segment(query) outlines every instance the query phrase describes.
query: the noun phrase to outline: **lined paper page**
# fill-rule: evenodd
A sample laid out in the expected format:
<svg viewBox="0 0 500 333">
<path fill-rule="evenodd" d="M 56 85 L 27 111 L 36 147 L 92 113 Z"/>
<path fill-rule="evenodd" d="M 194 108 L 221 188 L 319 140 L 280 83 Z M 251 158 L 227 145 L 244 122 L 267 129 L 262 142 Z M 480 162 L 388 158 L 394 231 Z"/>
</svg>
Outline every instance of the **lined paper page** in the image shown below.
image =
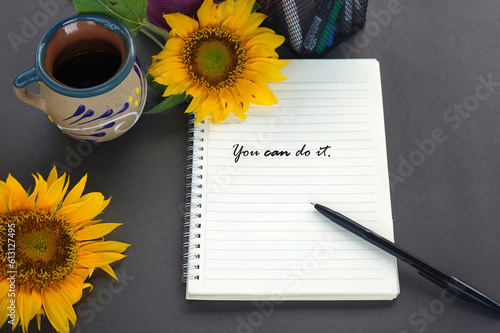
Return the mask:
<svg viewBox="0 0 500 333">
<path fill-rule="evenodd" d="M 270 85 L 280 104 L 269 107 L 251 106 L 245 122 L 234 116 L 219 125 L 206 123 L 198 125 L 204 130 L 202 143 L 203 169 L 198 171 L 204 178 L 197 180 L 203 188 L 197 190 L 202 196 L 201 207 L 196 209 L 200 215 L 199 248 L 191 250 L 201 256 L 190 263 L 200 266 L 195 272 L 199 280 L 188 280 L 187 297 L 198 299 L 393 299 L 398 293 L 397 271 L 395 259 L 328 220 L 313 209 L 311 202 L 323 204 L 340 212 L 389 239 L 393 239 L 379 66 L 375 60 L 293 60 L 282 71 L 289 80 Z"/>
</svg>

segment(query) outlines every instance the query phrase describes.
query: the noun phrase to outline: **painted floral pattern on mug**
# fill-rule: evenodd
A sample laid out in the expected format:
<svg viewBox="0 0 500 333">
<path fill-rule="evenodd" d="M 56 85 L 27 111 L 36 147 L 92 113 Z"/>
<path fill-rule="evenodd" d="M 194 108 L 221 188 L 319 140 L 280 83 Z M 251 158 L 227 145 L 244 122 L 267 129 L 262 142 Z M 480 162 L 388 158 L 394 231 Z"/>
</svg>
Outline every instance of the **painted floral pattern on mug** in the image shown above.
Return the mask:
<svg viewBox="0 0 500 333">
<path fill-rule="evenodd" d="M 109 109 L 101 113 L 95 111 L 95 110 L 87 108 L 84 104 L 80 104 L 72 115 L 62 120 L 62 124 L 57 125 L 63 132 L 79 140 L 90 142 L 96 142 L 98 138 L 103 138 L 109 133 L 121 134 L 130 129 L 139 119 L 141 112 L 133 109 L 144 103 L 147 95 L 147 84 L 138 59 L 137 57 L 134 66 L 134 71 L 139 81 L 139 85 L 129 95 L 123 103 L 119 109 Z"/>
</svg>

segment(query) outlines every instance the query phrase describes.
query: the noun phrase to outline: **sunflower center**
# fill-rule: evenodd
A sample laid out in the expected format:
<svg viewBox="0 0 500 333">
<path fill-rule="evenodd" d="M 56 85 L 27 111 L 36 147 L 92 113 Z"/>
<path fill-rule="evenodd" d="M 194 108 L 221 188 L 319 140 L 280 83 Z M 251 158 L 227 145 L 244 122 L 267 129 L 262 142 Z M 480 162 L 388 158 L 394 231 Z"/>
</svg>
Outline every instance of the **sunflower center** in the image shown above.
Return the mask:
<svg viewBox="0 0 500 333">
<path fill-rule="evenodd" d="M 182 52 L 182 58 L 193 80 L 206 89 L 218 91 L 235 86 L 239 78 L 241 78 L 247 62 L 246 52 L 243 44 L 237 36 L 226 29 L 222 27 L 208 27 L 195 32 L 186 42 Z"/>
<path fill-rule="evenodd" d="M 75 269 L 78 254 L 79 246 L 75 238 L 72 225 L 62 216 L 56 213 L 34 210 L 10 212 L 0 218 L 0 259 L 1 263 L 0 272 L 3 276 L 9 271 L 16 271 L 16 282 L 21 286 L 26 286 L 42 288 L 50 286 L 61 281 Z"/>
</svg>

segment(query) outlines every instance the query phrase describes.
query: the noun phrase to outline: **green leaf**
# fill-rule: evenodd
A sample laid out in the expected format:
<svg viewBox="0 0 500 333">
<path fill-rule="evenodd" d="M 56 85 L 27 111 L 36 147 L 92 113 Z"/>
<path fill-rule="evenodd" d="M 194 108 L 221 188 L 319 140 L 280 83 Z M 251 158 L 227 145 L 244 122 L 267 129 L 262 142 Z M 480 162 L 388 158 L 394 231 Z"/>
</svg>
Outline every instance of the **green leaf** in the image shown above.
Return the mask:
<svg viewBox="0 0 500 333">
<path fill-rule="evenodd" d="M 152 75 L 148 74 L 147 76 L 147 80 L 148 86 L 158 91 L 163 92 L 164 92 L 167 87 L 167 86 L 161 84 L 154 81 L 154 77 Z"/>
<path fill-rule="evenodd" d="M 177 95 L 172 95 L 167 97 L 159 104 L 149 111 L 143 112 L 145 114 L 151 114 L 158 113 L 167 109 L 175 106 L 189 99 L 185 94 L 179 94 Z"/>
<path fill-rule="evenodd" d="M 73 3 L 78 13 L 98 13 L 110 16 L 124 23 L 130 30 L 133 36 L 136 35 L 144 24 L 143 22 L 146 17 L 147 5 L 147 0 L 73 0 Z"/>
</svg>

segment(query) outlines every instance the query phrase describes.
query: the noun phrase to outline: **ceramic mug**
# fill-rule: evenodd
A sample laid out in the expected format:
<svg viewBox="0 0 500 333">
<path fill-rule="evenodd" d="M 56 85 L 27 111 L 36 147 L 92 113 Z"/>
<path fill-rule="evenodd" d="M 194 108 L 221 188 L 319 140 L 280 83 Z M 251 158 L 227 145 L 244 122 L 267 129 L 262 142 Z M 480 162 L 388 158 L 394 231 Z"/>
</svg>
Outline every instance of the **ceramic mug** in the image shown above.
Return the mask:
<svg viewBox="0 0 500 333">
<path fill-rule="evenodd" d="M 147 83 L 136 54 L 135 45 L 131 33 L 122 23 L 106 15 L 94 14 L 76 14 L 60 21 L 53 26 L 43 35 L 36 52 L 35 64 L 32 68 L 21 74 L 14 81 L 14 91 L 21 101 L 42 111 L 66 134 L 78 140 L 93 142 L 99 142 L 111 140 L 123 134 L 135 124 L 141 115 L 146 100 L 147 90 Z M 35 93 L 27 89 L 28 85 L 35 82 L 40 83 L 40 94 Z"/>
</svg>

